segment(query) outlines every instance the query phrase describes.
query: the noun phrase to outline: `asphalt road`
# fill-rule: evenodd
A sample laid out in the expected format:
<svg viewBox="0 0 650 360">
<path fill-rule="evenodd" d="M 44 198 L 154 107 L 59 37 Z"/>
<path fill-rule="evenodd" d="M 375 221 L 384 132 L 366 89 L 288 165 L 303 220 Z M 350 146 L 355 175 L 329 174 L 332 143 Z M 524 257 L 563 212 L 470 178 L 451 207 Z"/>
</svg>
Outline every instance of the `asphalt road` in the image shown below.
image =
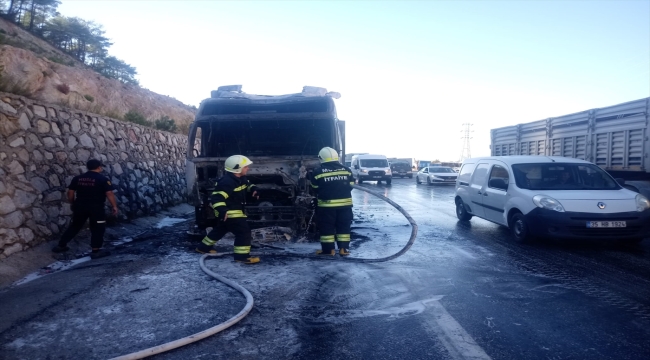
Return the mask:
<svg viewBox="0 0 650 360">
<path fill-rule="evenodd" d="M 213 270 L 242 284 L 255 298 L 254 310 L 240 323 L 218 335 L 153 358 L 162 359 L 645 359 L 650 358 L 650 239 L 632 247 L 606 242 L 548 240 L 525 245 L 513 243 L 506 228 L 475 218 L 469 223 L 459 223 L 454 214 L 453 187 L 417 185 L 413 179 L 394 179 L 392 186 L 363 184 L 386 195 L 404 207 L 419 224 L 419 236 L 410 251 L 393 261 L 371 264 L 262 256 L 262 263 L 250 267 L 226 259 L 210 260 L 206 263 Z M 198 266 L 199 255 L 191 251 L 196 241 L 184 234 L 184 224 L 149 232 L 143 239 L 116 246 L 112 257 L 81 263 L 75 267 L 0 292 L 0 359 L 102 359 L 125 354 L 182 337 L 220 323 L 238 312 L 246 303 L 239 293 L 205 275 Z M 388 204 L 368 194 L 355 190 L 352 247 L 354 257 L 377 258 L 396 253 L 408 240 L 410 229 L 406 220 Z M 316 243 L 275 242 L 293 252 L 309 253 L 319 247 Z M 228 250 L 229 242 L 224 240 L 219 249 Z"/>
</svg>

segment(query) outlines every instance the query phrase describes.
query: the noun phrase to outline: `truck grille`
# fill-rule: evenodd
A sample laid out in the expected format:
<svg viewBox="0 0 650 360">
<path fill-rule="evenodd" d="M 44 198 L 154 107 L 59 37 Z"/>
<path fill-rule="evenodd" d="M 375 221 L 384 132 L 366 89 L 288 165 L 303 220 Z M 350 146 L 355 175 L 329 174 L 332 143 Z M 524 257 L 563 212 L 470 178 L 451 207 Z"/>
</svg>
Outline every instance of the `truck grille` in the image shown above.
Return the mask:
<svg viewBox="0 0 650 360">
<path fill-rule="evenodd" d="M 384 176 L 385 174 L 385 172 L 383 171 L 369 171 L 369 175 L 372 176 Z"/>
</svg>

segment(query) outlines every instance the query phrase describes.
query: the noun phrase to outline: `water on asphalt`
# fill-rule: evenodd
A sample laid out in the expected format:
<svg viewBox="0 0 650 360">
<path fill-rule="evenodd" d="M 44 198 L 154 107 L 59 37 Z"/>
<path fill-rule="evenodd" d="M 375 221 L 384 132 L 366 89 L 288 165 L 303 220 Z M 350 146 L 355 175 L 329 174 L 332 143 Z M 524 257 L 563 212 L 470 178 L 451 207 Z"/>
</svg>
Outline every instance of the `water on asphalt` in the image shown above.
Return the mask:
<svg viewBox="0 0 650 360">
<path fill-rule="evenodd" d="M 506 228 L 475 218 L 464 224 L 455 218 L 453 187 L 418 185 L 411 179 L 395 179 L 392 185 L 363 184 L 395 200 L 417 220 L 420 234 L 410 251 L 393 261 L 371 264 L 263 256 L 261 265 L 247 266 L 223 258 L 206 261 L 212 270 L 236 281 L 249 290 L 256 300 L 253 310 L 243 321 L 220 334 L 154 358 L 167 359 L 560 359 L 645 359 L 650 353 L 650 240 L 635 246 L 624 246 L 610 242 L 548 240 L 524 245 L 513 243 Z M 121 355 L 183 337 L 220 323 L 240 311 L 246 302 L 239 293 L 205 275 L 198 266 L 199 255 L 192 250 L 198 241 L 185 234 L 186 223 L 169 223 L 129 242 L 116 242 L 113 256 L 80 264 L 67 271 L 55 273 L 0 292 L 0 359 L 102 359 Z M 391 255 L 403 247 L 410 235 L 409 223 L 392 206 L 364 192 L 354 191 L 355 216 L 351 245 L 354 257 L 377 258 Z M 294 252 L 309 253 L 320 247 L 317 243 L 282 241 L 272 243 Z M 219 242 L 219 250 L 230 251 L 231 237 Z M 279 250 L 259 249 L 268 255 Z"/>
</svg>

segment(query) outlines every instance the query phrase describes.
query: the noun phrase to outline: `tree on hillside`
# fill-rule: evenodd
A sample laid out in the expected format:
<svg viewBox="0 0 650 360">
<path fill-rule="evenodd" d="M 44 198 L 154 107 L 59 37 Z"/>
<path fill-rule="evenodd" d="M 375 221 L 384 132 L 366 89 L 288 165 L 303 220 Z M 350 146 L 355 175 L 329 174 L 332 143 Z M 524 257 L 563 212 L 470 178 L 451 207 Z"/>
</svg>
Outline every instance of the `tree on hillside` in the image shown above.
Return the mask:
<svg viewBox="0 0 650 360">
<path fill-rule="evenodd" d="M 91 21 L 87 21 L 77 17 L 70 17 L 60 16 L 56 10 L 60 4 L 61 0 L 9 0 L 9 6 L 6 7 L 6 0 L 0 0 L 0 6 L 4 5 L 7 9 L 5 17 L 26 29 L 42 37 L 50 43 L 106 77 L 116 79 L 126 84 L 139 84 L 135 78 L 137 71 L 134 67 L 113 56 L 108 56 L 108 49 L 112 44 L 106 36 L 102 26 Z"/>
<path fill-rule="evenodd" d="M 29 23 L 27 27 L 28 30 L 40 33 L 40 31 L 35 31 L 38 29 L 42 29 L 46 22 L 50 17 L 58 15 L 57 8 L 61 4 L 60 0 L 31 0 L 31 5 L 29 15 Z"/>
<path fill-rule="evenodd" d="M 38 32 L 37 30 L 42 27 L 49 17 L 54 16 L 57 14 L 56 10 L 60 4 L 60 0 L 10 0 L 9 6 L 7 10 L 7 17 L 8 19 L 17 23 L 30 31 Z"/>
<path fill-rule="evenodd" d="M 95 70 L 107 77 L 116 79 L 126 84 L 133 84 L 137 85 L 138 81 L 135 79 L 135 75 L 138 75 L 136 69 L 123 61 L 113 56 L 110 56 L 100 60 L 94 67 Z"/>
</svg>

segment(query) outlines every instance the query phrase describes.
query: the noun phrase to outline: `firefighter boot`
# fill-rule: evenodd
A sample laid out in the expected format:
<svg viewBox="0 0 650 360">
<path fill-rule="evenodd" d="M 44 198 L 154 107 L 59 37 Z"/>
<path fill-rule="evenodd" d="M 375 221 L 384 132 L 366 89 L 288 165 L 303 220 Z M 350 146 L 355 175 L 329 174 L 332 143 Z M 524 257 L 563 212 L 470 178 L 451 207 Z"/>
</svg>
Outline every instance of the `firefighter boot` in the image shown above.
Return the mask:
<svg viewBox="0 0 650 360">
<path fill-rule="evenodd" d="M 237 262 L 245 264 L 255 264 L 260 262 L 260 258 L 258 257 L 251 257 L 250 254 L 236 254 L 233 259 Z"/>
<path fill-rule="evenodd" d="M 200 243 L 196 248 L 195 250 L 200 253 L 205 254 L 210 254 L 214 255 L 218 253 L 217 252 L 212 246 L 202 243 Z"/>
<path fill-rule="evenodd" d="M 349 256 L 350 254 L 349 249 L 345 248 L 340 248 L 339 250 L 339 254 L 342 256 Z"/>
<path fill-rule="evenodd" d="M 331 243 L 321 242 L 321 245 L 322 249 L 316 251 L 316 255 L 330 256 L 334 256 L 335 252 L 334 243 Z"/>
</svg>

